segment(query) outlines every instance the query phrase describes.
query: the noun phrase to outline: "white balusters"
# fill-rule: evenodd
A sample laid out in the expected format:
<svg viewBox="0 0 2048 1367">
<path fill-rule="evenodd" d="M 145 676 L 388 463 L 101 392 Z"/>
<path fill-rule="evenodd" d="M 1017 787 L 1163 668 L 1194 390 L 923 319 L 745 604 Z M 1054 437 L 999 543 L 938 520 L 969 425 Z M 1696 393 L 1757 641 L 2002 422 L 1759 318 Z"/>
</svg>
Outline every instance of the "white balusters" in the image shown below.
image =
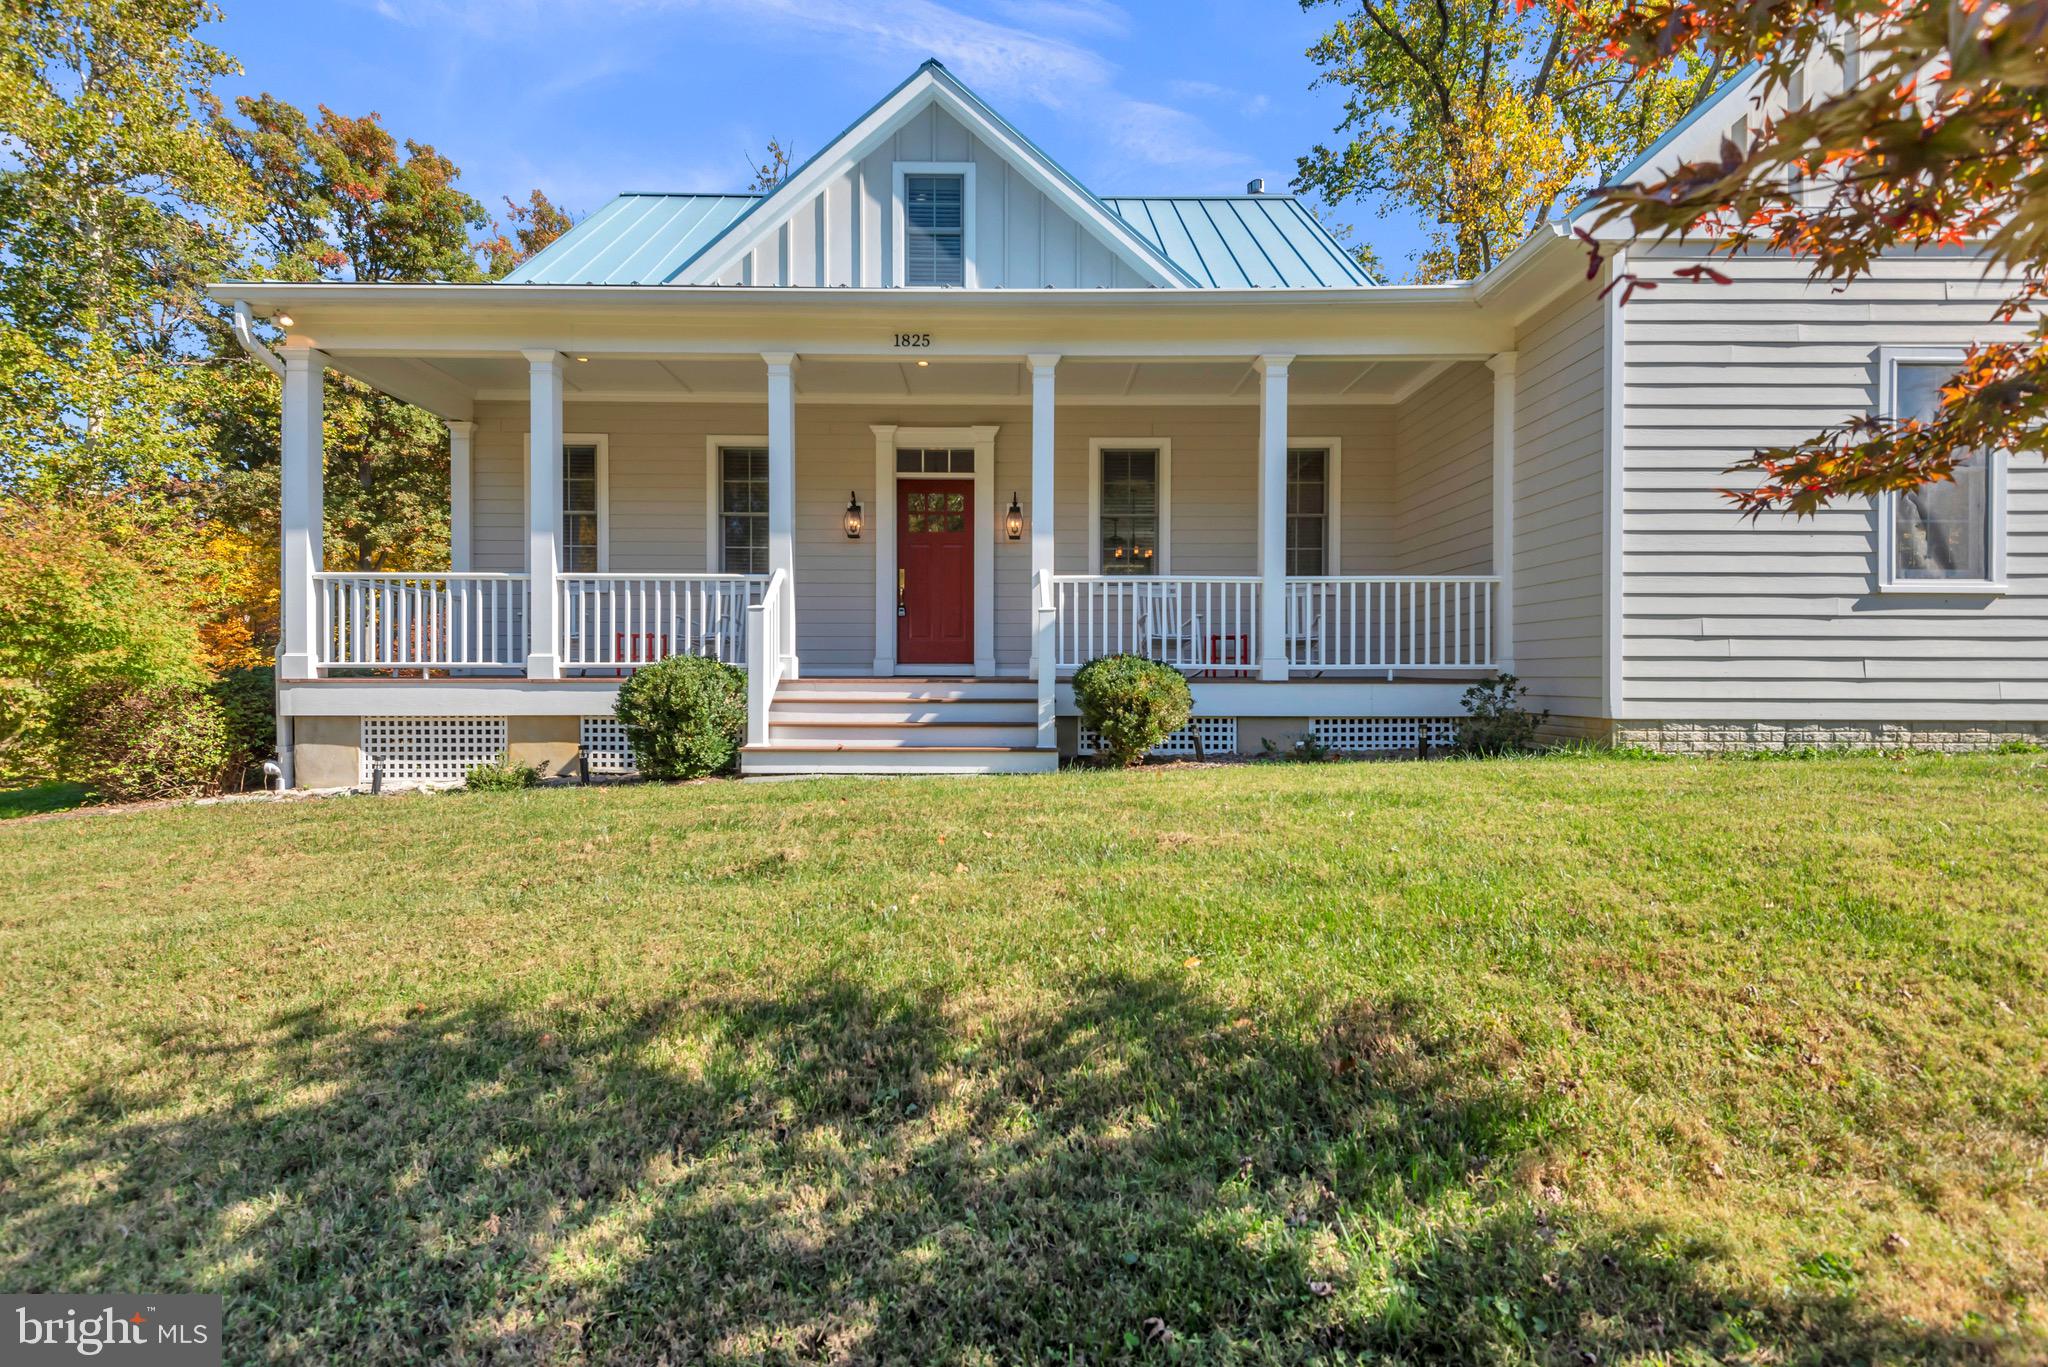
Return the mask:
<svg viewBox="0 0 2048 1367">
<path fill-rule="evenodd" d="M 1294 673 L 1420 672 L 1442 670 L 1486 670 L 1494 667 L 1497 624 L 1495 603 L 1500 580 L 1492 576 L 1351 576 L 1290 579 L 1287 584 L 1288 663 Z"/>
<path fill-rule="evenodd" d="M 739 665 L 748 661 L 746 610 L 760 601 L 768 582 L 767 576 L 704 574 L 569 574 L 560 576 L 562 639 L 560 655 L 564 669 L 630 670 L 673 655 L 695 654 Z"/>
<path fill-rule="evenodd" d="M 317 664 L 322 668 L 387 668 L 402 669 L 513 668 L 524 666 L 527 653 L 528 578 L 518 574 L 390 573 L 322 573 L 315 575 Z"/>
</svg>

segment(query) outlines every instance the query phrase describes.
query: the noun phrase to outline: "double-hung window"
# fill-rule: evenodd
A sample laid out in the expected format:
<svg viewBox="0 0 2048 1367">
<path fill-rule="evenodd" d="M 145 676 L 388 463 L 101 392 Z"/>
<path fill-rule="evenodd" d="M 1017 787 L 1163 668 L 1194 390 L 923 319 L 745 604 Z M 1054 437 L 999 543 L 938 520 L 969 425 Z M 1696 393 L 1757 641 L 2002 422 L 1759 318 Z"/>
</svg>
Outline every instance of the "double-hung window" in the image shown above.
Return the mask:
<svg viewBox="0 0 2048 1367">
<path fill-rule="evenodd" d="M 1879 588 L 1893 592 L 1939 592 L 2002 589 L 2005 572 L 2005 454 L 1972 450 L 1959 456 L 1950 478 L 1880 497 Z M 1889 417 L 1928 420 L 1939 414 L 1942 387 L 1962 362 L 1961 352 L 1899 349 L 1882 354 Z"/>
<path fill-rule="evenodd" d="M 565 573 L 597 573 L 600 569 L 600 522 L 601 476 L 599 447 L 593 443 L 572 442 L 564 445 L 562 461 L 562 524 L 561 565 Z"/>
<path fill-rule="evenodd" d="M 904 284 L 910 286 L 963 286 L 966 282 L 966 210 L 964 178 L 961 174 L 910 173 L 903 176 L 904 241 Z"/>
<path fill-rule="evenodd" d="M 1291 449 L 1287 452 L 1285 573 L 1289 576 L 1323 576 L 1331 573 L 1331 453 L 1323 448 Z"/>
<path fill-rule="evenodd" d="M 1163 469 L 1165 453 L 1159 448 L 1108 447 L 1099 451 L 1100 477 L 1098 512 L 1099 564 L 1102 575 L 1152 575 L 1160 572 L 1159 557 L 1162 544 Z"/>
<path fill-rule="evenodd" d="M 769 494 L 768 451 L 761 447 L 723 447 L 719 448 L 718 519 L 721 550 L 720 570 L 726 574 L 768 574 L 768 500 Z"/>
</svg>

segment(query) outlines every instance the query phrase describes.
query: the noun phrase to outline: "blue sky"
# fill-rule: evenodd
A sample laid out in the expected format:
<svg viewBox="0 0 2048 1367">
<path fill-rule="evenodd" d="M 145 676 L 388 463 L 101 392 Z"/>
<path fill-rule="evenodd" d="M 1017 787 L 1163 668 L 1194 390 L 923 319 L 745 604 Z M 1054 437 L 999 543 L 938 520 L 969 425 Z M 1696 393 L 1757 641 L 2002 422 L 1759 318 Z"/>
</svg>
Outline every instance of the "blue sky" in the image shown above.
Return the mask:
<svg viewBox="0 0 2048 1367">
<path fill-rule="evenodd" d="M 1303 51 L 1337 12 L 1326 6 L 1306 15 L 1289 0 L 596 0 L 222 0 L 227 19 L 207 32 L 247 69 L 223 93 L 270 92 L 309 109 L 321 102 L 351 115 L 377 111 L 397 135 L 431 142 L 463 167 L 465 187 L 491 205 L 537 186 L 582 217 L 620 190 L 732 190 L 747 181 L 746 157 L 776 135 L 802 160 L 928 57 L 936 56 L 1099 194 L 1240 190 L 1254 175 L 1284 189 L 1299 155 L 1332 131 L 1341 103 L 1335 91 L 1307 89 L 1313 73 Z M 1350 205 L 1339 210 L 1396 270 L 1419 237 L 1411 224 Z"/>
</svg>

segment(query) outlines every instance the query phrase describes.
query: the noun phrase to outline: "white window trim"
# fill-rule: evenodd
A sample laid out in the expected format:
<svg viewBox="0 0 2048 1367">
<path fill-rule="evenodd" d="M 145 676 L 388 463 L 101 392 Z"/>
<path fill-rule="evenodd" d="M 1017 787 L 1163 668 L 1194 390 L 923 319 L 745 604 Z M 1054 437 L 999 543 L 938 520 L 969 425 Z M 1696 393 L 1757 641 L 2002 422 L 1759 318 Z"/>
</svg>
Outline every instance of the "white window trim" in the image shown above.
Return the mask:
<svg viewBox="0 0 2048 1367">
<path fill-rule="evenodd" d="M 1334 437 L 1290 438 L 1286 444 L 1289 451 L 1321 449 L 1326 455 L 1326 517 L 1325 577 L 1341 576 L 1344 572 L 1341 551 L 1342 507 L 1342 487 L 1341 478 L 1342 456 L 1341 439 Z"/>
<path fill-rule="evenodd" d="M 1987 453 L 1987 513 L 1986 556 L 1988 579 L 1907 579 L 1896 577 L 1898 494 L 1884 492 L 1876 498 L 1877 547 L 1874 579 L 1877 593 L 1888 595 L 1952 596 L 2004 594 L 2007 590 L 2006 571 L 2008 457 L 2004 450 Z M 1878 349 L 1879 380 L 1878 413 L 1885 418 L 1899 417 L 1897 371 L 1901 364 L 1940 364 L 1958 368 L 1967 356 L 1964 347 L 1884 346 Z"/>
<path fill-rule="evenodd" d="M 769 441 L 766 435 L 708 435 L 706 439 L 705 480 L 706 497 L 705 546 L 706 573 L 718 574 L 723 572 L 721 489 L 721 449 L 729 447 L 767 448 Z"/>
<path fill-rule="evenodd" d="M 1104 574 L 1101 565 L 1101 501 L 1102 455 L 1105 450 L 1156 450 L 1159 454 L 1159 537 L 1157 578 L 1172 573 L 1171 536 L 1171 438 L 1161 437 L 1116 438 L 1101 437 L 1089 439 L 1087 575 Z"/>
<path fill-rule="evenodd" d="M 892 223 L 891 284 L 898 288 L 940 289 L 977 287 L 975 223 L 975 164 L 971 162 L 897 162 L 892 165 Z M 962 215 L 963 287 L 907 286 L 905 278 L 906 206 L 906 175 L 959 175 L 962 179 Z"/>
<path fill-rule="evenodd" d="M 608 436 L 604 434 L 564 433 L 561 444 L 564 449 L 573 445 L 594 445 L 596 449 L 597 501 L 597 567 L 594 573 L 608 573 L 610 568 L 610 532 Z M 521 433 L 521 519 L 524 526 L 527 519 L 526 503 L 530 487 L 531 435 L 529 431 Z M 557 490 L 556 558 L 559 564 L 564 557 L 565 542 L 562 523 L 567 511 Z M 558 481 L 563 477 L 558 459 Z M 565 569 L 560 572 L 565 575 L 575 573 Z"/>
<path fill-rule="evenodd" d="M 895 570 L 897 558 L 897 450 L 905 448 L 972 448 L 976 454 L 973 473 L 903 472 L 901 478 L 972 480 L 977 531 L 974 544 L 974 629 L 972 673 L 979 678 L 996 676 L 995 569 L 996 538 L 1002 534 L 995 515 L 995 444 L 999 426 L 917 427 L 874 424 L 875 491 L 869 520 L 875 552 L 875 606 L 874 673 L 883 677 L 897 672 Z M 943 672 L 942 667 L 912 666 L 915 672 Z"/>
</svg>

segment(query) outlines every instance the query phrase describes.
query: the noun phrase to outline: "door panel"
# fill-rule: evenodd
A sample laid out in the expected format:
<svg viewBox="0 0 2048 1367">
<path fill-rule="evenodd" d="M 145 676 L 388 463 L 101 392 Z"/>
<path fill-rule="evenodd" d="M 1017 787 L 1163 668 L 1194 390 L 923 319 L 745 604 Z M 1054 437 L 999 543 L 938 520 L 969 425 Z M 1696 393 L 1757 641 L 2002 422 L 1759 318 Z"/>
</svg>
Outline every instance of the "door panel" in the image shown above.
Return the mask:
<svg viewBox="0 0 2048 1367">
<path fill-rule="evenodd" d="M 961 665 L 973 663 L 974 570 L 973 483 L 965 480 L 900 480 L 897 485 L 898 617 L 897 659 L 899 663 Z"/>
</svg>

